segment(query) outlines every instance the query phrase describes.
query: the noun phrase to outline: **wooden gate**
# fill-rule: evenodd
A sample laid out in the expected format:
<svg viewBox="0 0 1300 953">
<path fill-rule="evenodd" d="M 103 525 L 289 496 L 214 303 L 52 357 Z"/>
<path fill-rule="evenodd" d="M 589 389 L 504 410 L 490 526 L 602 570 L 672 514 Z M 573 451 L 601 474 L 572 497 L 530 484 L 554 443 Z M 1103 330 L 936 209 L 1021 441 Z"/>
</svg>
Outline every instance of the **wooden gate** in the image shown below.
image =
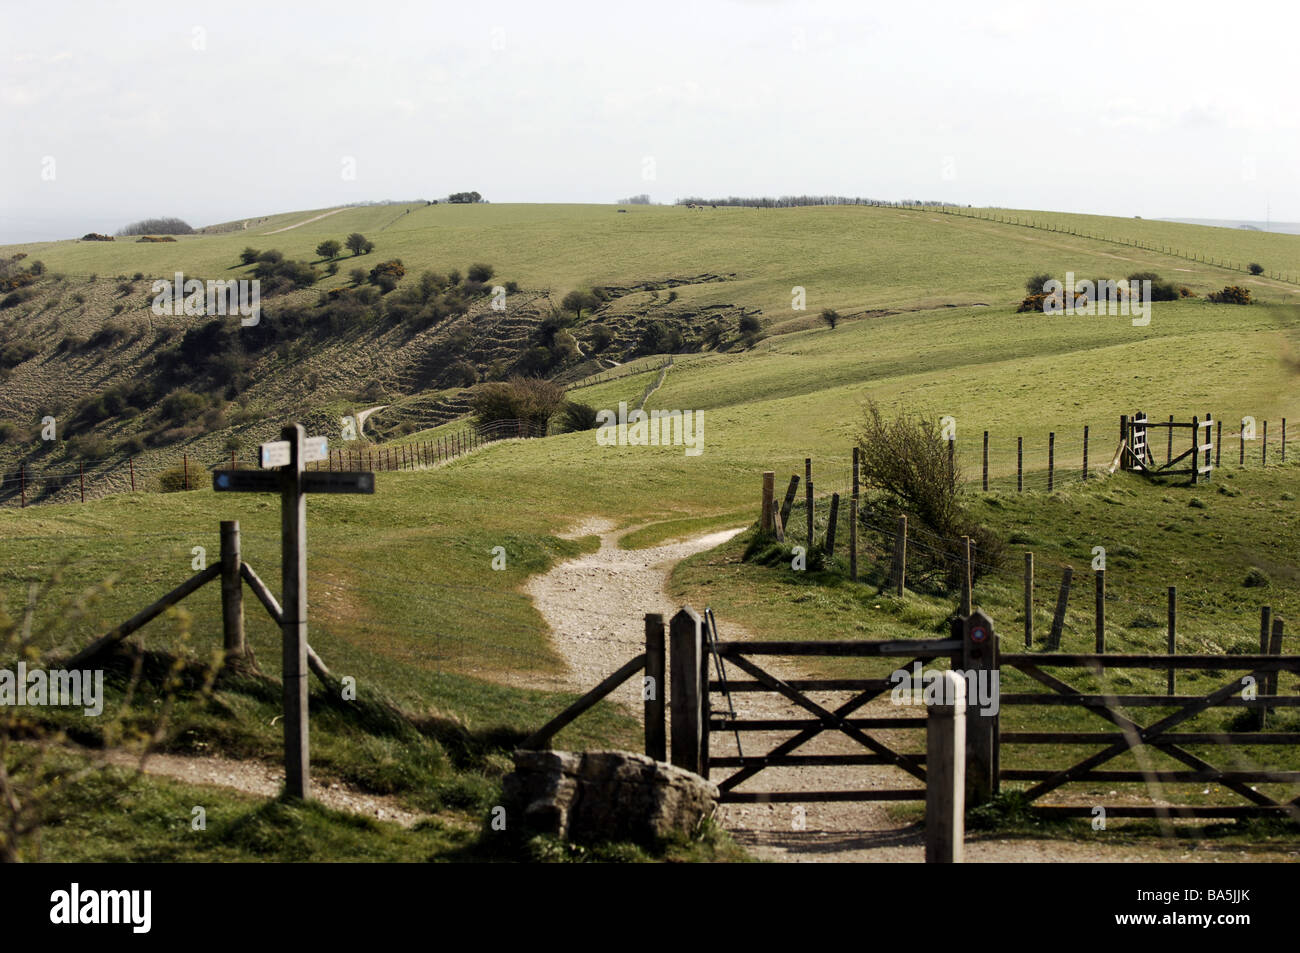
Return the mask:
<svg viewBox="0 0 1300 953">
<path fill-rule="evenodd" d="M 950 639 L 801 642 L 717 642 L 705 647 L 701 685 L 703 742 L 700 760 L 705 777 L 718 768 L 736 769 L 718 782 L 722 803 L 808 802 L 926 799 L 926 755 L 901 752 L 874 733 L 886 730 L 925 729 L 925 711 L 910 716 L 854 717 L 854 713 L 894 688 L 896 681 L 886 678 L 784 678 L 773 673 L 768 659 L 820 657 L 898 659 L 904 663 L 897 667 L 912 672 L 913 666 L 948 659 L 954 668 L 993 667 L 996 644 L 986 617 L 978 613 L 956 622 Z M 831 766 L 893 766 L 919 781 L 919 785 L 907 788 L 838 790 L 740 791 L 739 786 L 769 768 Z M 807 718 L 740 718 L 714 709 L 711 694 L 771 692 L 809 713 Z M 761 732 L 793 732 L 786 739 L 762 754 L 715 756 L 709 752 L 709 735 L 735 732 L 739 735 Z M 968 766 L 995 751 L 996 730 L 992 722 L 974 717 L 967 719 Z M 841 732 L 863 750 L 850 754 L 799 754 L 800 748 L 827 731 Z M 811 692 L 854 693 L 845 702 L 822 704 L 810 697 Z M 732 667 L 732 678 L 716 679 L 709 677 L 710 653 L 718 665 Z M 750 678 L 746 680 L 734 677 L 737 670 Z M 972 780 L 979 786 L 978 767 Z"/>
<path fill-rule="evenodd" d="M 1157 785 L 1165 783 L 1217 784 L 1250 802 L 1243 805 L 1101 805 L 1109 815 L 1125 817 L 1221 817 L 1287 815 L 1300 817 L 1300 797 L 1280 799 L 1256 790 L 1258 783 L 1300 784 L 1300 771 L 1241 769 L 1241 752 L 1226 746 L 1300 745 L 1300 732 L 1270 732 L 1256 730 L 1206 731 L 1175 731 L 1180 725 L 1213 708 L 1230 707 L 1257 711 L 1256 727 L 1262 729 L 1269 710 L 1300 707 L 1300 695 L 1277 695 L 1277 672 L 1300 673 L 1300 656 L 1272 654 L 1246 655 L 1141 655 L 1028 653 L 1001 655 L 1001 666 L 1018 670 L 1051 691 L 1040 693 L 1001 693 L 1001 706 L 1078 706 L 1119 728 L 1115 732 L 1009 731 L 999 733 L 1000 745 L 1090 745 L 1100 749 L 1068 766 L 1047 768 L 1014 768 L 1000 771 L 1001 780 L 1034 782 L 1024 796 L 1033 803 L 1073 782 Z M 1046 668 L 1067 668 L 1094 675 L 1111 668 L 1169 670 L 1169 694 L 1125 695 L 1080 690 L 1047 672 Z M 1174 695 L 1176 669 L 1248 671 L 1203 695 Z M 1127 751 L 1156 750 L 1183 764 L 1187 770 L 1106 770 L 1102 767 Z M 1215 744 L 1238 765 L 1224 770 L 1187 748 Z M 1036 812 L 1061 816 L 1090 816 L 1097 806 L 1034 805 Z M 1144 726 L 1126 711 L 1137 707 L 1176 710 Z M 1280 643 L 1280 625 L 1274 632 Z"/>
</svg>

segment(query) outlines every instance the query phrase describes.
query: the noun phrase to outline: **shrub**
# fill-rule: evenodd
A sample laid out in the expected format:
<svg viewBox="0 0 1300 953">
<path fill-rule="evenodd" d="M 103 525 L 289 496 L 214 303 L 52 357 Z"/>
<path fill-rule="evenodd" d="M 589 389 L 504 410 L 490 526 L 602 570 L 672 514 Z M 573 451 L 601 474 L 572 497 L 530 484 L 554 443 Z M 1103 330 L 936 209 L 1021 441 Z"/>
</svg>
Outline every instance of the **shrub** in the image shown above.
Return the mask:
<svg viewBox="0 0 1300 953">
<path fill-rule="evenodd" d="M 250 265 L 259 260 L 261 252 L 251 247 L 246 247 L 240 254 L 240 261 L 245 265 Z"/>
<path fill-rule="evenodd" d="M 333 239 L 329 239 L 320 243 L 315 250 L 317 255 L 326 260 L 332 260 L 338 255 L 342 248 L 341 243 Z"/>
<path fill-rule="evenodd" d="M 606 349 L 614 339 L 614 333 L 607 327 L 603 325 L 594 325 L 591 329 L 589 336 L 589 345 L 593 353 L 598 353 Z"/>
<path fill-rule="evenodd" d="M 1180 293 L 1179 287 L 1172 282 L 1161 279 L 1158 274 L 1151 272 L 1139 272 L 1128 275 L 1126 280 L 1140 282 L 1148 280 L 1151 282 L 1151 301 L 1172 301 L 1183 297 Z"/>
<path fill-rule="evenodd" d="M 29 300 L 34 296 L 34 292 L 27 289 L 21 289 L 10 293 L 0 300 L 0 310 L 6 310 L 12 308 Z"/>
<path fill-rule="evenodd" d="M 653 321 L 643 330 L 639 346 L 639 350 L 644 353 L 668 353 L 680 351 L 684 346 L 684 339 L 680 330 L 662 321 Z"/>
<path fill-rule="evenodd" d="M 738 327 L 741 334 L 753 334 L 758 332 L 761 328 L 761 323 L 756 315 L 746 315 L 740 318 Z"/>
<path fill-rule="evenodd" d="M 98 233 L 92 232 L 83 236 L 80 240 L 83 241 L 113 241 L 114 237 Z"/>
<path fill-rule="evenodd" d="M 1026 281 L 1025 285 L 1026 293 L 1031 296 L 1043 293 L 1046 283 L 1054 279 L 1054 276 L 1048 273 L 1040 273 L 1032 276 Z"/>
<path fill-rule="evenodd" d="M 1264 270 L 1263 266 L 1257 263 L 1251 263 L 1248 269 L 1251 275 L 1257 276 L 1263 274 Z"/>
<path fill-rule="evenodd" d="M 590 405 L 583 403 L 571 401 L 565 403 L 561 418 L 562 432 L 578 432 L 596 429 L 598 410 Z"/>
<path fill-rule="evenodd" d="M 24 342 L 20 342 L 4 347 L 0 352 L 0 368 L 12 368 L 34 357 L 38 353 L 36 348 Z"/>
<path fill-rule="evenodd" d="M 489 383 L 480 388 L 470 401 L 480 426 L 500 420 L 523 420 L 544 432 L 549 419 L 564 405 L 564 387 L 556 382 L 538 378 L 514 377 L 507 381 Z"/>
<path fill-rule="evenodd" d="M 474 365 L 464 360 L 454 362 L 447 370 L 447 379 L 451 386 L 468 387 L 478 382 L 478 372 Z"/>
<path fill-rule="evenodd" d="M 163 401 L 160 408 L 161 416 L 165 419 L 179 425 L 187 423 L 200 415 L 207 409 L 208 401 L 201 395 L 188 390 L 181 389 L 169 394 Z"/>
<path fill-rule="evenodd" d="M 347 237 L 345 241 L 345 245 L 352 253 L 355 256 L 366 250 L 367 240 L 363 234 L 354 232 Z"/>
<path fill-rule="evenodd" d="M 840 315 L 833 309 L 824 309 L 821 314 L 821 318 L 829 325 L 832 330 L 835 329 L 840 320 Z"/>
<path fill-rule="evenodd" d="M 137 243 L 153 243 L 176 242 L 175 238 L 169 235 L 156 236 L 146 235 L 137 239 Z"/>
<path fill-rule="evenodd" d="M 186 473 L 184 467 L 174 467 L 163 471 L 158 477 L 159 490 L 165 493 L 183 491 L 186 485 Z M 190 474 L 191 487 L 193 485 L 194 474 Z"/>
<path fill-rule="evenodd" d="M 367 280 L 367 273 L 365 269 L 357 267 L 349 270 L 349 276 L 354 285 L 361 285 Z"/>
<path fill-rule="evenodd" d="M 962 564 L 961 536 L 970 536 L 978 554 L 972 574 L 977 578 L 998 567 L 1005 555 L 1003 543 L 992 531 L 970 519 L 961 501 L 962 469 L 955 461 L 950 463 L 948 442 L 943 440 L 935 420 L 902 411 L 888 419 L 873 400 L 865 406 L 863 427 L 859 439 L 862 483 L 876 491 L 877 497 L 866 504 L 866 511 L 873 514 L 878 525 L 892 527 L 892 516 L 901 512 L 936 538 L 924 549 L 918 548 L 918 561 L 930 574 L 942 572 L 948 589 L 957 588 Z"/>
<path fill-rule="evenodd" d="M 1220 292 L 1211 292 L 1206 296 L 1208 300 L 1214 303 L 1249 305 L 1253 303 L 1250 289 L 1239 286 L 1227 286 Z"/>
<path fill-rule="evenodd" d="M 143 272 L 136 271 L 133 276 L 133 280 L 136 281 L 143 280 L 144 276 Z"/>
<path fill-rule="evenodd" d="M 119 315 L 125 310 L 125 306 L 120 303 L 116 303 L 113 307 L 112 313 L 114 316 Z"/>
<path fill-rule="evenodd" d="M 1267 573 L 1257 567 L 1250 567 L 1243 582 L 1243 586 L 1248 587 L 1267 587 L 1271 585 L 1271 580 Z"/>
<path fill-rule="evenodd" d="M 480 263 L 470 265 L 467 271 L 467 275 L 470 280 L 481 283 L 485 283 L 491 279 L 495 272 L 491 265 Z"/>
<path fill-rule="evenodd" d="M 380 287 L 385 294 L 396 288 L 398 282 L 405 274 L 405 269 L 401 259 L 393 259 L 381 263 L 371 270 L 368 277 L 370 282 Z"/>
</svg>

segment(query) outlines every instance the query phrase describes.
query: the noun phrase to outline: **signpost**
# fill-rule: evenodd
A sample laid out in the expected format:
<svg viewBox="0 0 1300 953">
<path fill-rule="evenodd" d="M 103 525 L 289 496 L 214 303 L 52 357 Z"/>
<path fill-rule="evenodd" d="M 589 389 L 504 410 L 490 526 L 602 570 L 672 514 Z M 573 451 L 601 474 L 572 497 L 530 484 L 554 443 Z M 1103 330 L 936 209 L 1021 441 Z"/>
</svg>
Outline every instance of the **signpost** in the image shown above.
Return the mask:
<svg viewBox="0 0 1300 953">
<path fill-rule="evenodd" d="M 284 727 L 286 794 L 307 800 L 311 795 L 309 768 L 306 549 L 306 493 L 373 493 L 375 488 L 373 472 L 304 472 L 305 463 L 327 458 L 328 445 L 325 437 L 306 438 L 301 424 L 284 427 L 281 440 L 260 445 L 261 471 L 224 470 L 213 472 L 214 491 L 281 493 L 282 541 L 282 620 Z"/>
</svg>

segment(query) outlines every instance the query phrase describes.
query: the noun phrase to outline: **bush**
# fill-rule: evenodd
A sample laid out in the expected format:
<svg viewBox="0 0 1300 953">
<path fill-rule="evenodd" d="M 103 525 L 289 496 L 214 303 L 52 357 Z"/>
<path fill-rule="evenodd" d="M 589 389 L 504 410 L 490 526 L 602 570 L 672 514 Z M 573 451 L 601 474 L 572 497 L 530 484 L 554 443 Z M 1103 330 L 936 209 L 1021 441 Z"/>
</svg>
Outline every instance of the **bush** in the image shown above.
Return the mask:
<svg viewBox="0 0 1300 953">
<path fill-rule="evenodd" d="M 1046 283 L 1054 279 L 1054 276 L 1048 273 L 1040 273 L 1032 276 L 1026 281 L 1025 285 L 1026 293 L 1030 296 L 1043 294 Z"/>
<path fill-rule="evenodd" d="M 158 477 L 160 491 L 166 493 L 183 491 L 186 486 L 186 473 L 184 467 L 174 467 L 163 471 Z M 194 473 L 189 474 L 190 486 L 193 487 Z"/>
<path fill-rule="evenodd" d="M 471 399 L 471 407 L 480 426 L 500 420 L 522 420 L 544 432 L 549 420 L 564 404 L 564 387 L 556 382 L 538 378 L 515 377 L 505 382 L 487 383 Z"/>
<path fill-rule="evenodd" d="M 996 568 L 1005 556 L 1004 545 L 996 535 L 970 518 L 961 502 L 962 469 L 955 461 L 950 464 L 948 442 L 942 438 L 935 420 L 901 411 L 888 419 L 873 400 L 865 408 L 863 428 L 859 438 L 862 483 L 876 491 L 877 498 L 867 502 L 865 509 L 887 533 L 892 533 L 893 515 L 906 514 L 914 525 L 939 538 L 917 549 L 918 563 L 932 573 L 942 572 L 948 589 L 957 588 L 963 557 L 961 536 L 970 536 L 978 555 L 971 575 L 977 578 Z"/>
<path fill-rule="evenodd" d="M 178 425 L 186 424 L 200 415 L 207 409 L 208 403 L 207 399 L 201 395 L 187 390 L 182 389 L 169 394 L 163 401 L 160 408 L 161 417 Z"/>
<path fill-rule="evenodd" d="M 367 250 L 366 247 L 369 244 L 365 236 L 360 233 L 352 233 L 345 239 L 345 245 L 352 253 L 355 256 Z"/>
<path fill-rule="evenodd" d="M 0 368 L 13 368 L 37 355 L 36 348 L 24 342 L 7 345 L 0 352 Z"/>
<path fill-rule="evenodd" d="M 606 349 L 614 339 L 614 333 L 607 327 L 603 325 L 594 325 L 591 329 L 588 340 L 590 348 L 593 353 L 598 353 Z"/>
<path fill-rule="evenodd" d="M 478 372 L 474 365 L 463 360 L 452 363 L 447 372 L 447 380 L 451 386 L 469 387 L 478 382 Z"/>
<path fill-rule="evenodd" d="M 91 232 L 83 236 L 80 240 L 83 241 L 115 241 L 112 236 Z"/>
<path fill-rule="evenodd" d="M 34 292 L 26 289 L 21 289 L 10 293 L 0 300 L 0 310 L 6 310 L 12 308 L 29 300 L 34 296 Z"/>
<path fill-rule="evenodd" d="M 840 316 L 836 310 L 832 309 L 824 309 L 821 314 L 821 318 L 829 325 L 832 330 L 835 329 L 840 320 Z"/>
<path fill-rule="evenodd" d="M 1178 286 L 1172 282 L 1163 280 L 1154 272 L 1139 272 L 1128 275 L 1127 280 L 1140 282 L 1148 280 L 1151 282 L 1151 301 L 1173 301 L 1183 297 Z"/>
<path fill-rule="evenodd" d="M 1248 269 L 1251 275 L 1257 276 L 1263 274 L 1264 270 L 1263 266 L 1257 263 L 1251 263 Z"/>
<path fill-rule="evenodd" d="M 596 429 L 598 410 L 590 405 L 584 403 L 569 401 L 564 406 L 561 418 L 562 432 L 578 432 Z"/>
<path fill-rule="evenodd" d="M 591 291 L 575 290 L 565 295 L 560 306 L 566 311 L 572 311 L 577 319 L 581 319 L 582 310 L 593 310 L 599 302 L 596 296 Z"/>
<path fill-rule="evenodd" d="M 175 238 L 168 235 L 156 236 L 150 235 L 146 235 L 137 239 L 137 243 L 143 242 L 146 243 L 153 243 L 176 242 Z"/>
<path fill-rule="evenodd" d="M 482 283 L 488 282 L 493 276 L 495 272 L 491 265 L 481 263 L 471 264 L 467 271 L 467 275 L 470 280 Z"/>
<path fill-rule="evenodd" d="M 1271 585 L 1271 580 L 1267 573 L 1258 567 L 1250 567 L 1242 584 L 1246 587 L 1267 587 Z"/>
<path fill-rule="evenodd" d="M 744 315 L 740 318 L 738 327 L 741 334 L 756 334 L 761 328 L 761 323 L 756 315 Z"/>
<path fill-rule="evenodd" d="M 317 255 L 326 260 L 331 260 L 338 256 L 342 248 L 341 242 L 333 239 L 329 239 L 320 243 L 315 250 Z"/>
<path fill-rule="evenodd" d="M 1211 292 L 1206 296 L 1208 300 L 1214 303 L 1249 305 L 1253 303 L 1250 289 L 1239 286 L 1227 286 L 1220 292 Z"/>
<path fill-rule="evenodd" d="M 246 247 L 240 254 L 240 260 L 245 265 L 250 265 L 259 260 L 261 252 L 251 247 Z"/>
</svg>

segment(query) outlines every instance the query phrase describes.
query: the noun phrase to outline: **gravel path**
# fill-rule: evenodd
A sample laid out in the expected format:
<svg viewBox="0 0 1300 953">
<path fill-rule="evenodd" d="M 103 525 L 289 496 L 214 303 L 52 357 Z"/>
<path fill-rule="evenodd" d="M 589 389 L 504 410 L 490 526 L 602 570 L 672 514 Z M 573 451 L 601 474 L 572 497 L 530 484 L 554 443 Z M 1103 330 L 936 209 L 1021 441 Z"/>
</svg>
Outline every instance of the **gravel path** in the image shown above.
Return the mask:
<svg viewBox="0 0 1300 953">
<path fill-rule="evenodd" d="M 721 545 L 741 531 L 734 529 L 640 550 L 619 550 L 612 523 L 594 519 L 573 527 L 565 536 L 600 535 L 600 550 L 563 563 L 530 581 L 525 589 L 551 627 L 554 646 L 569 665 L 565 674 L 528 682 L 537 687 L 585 692 L 639 651 L 643 643 L 643 615 L 649 611 L 670 615 L 679 608 L 665 592 L 670 569 L 683 558 Z M 921 862 L 925 858 L 921 826 L 891 817 L 885 802 L 862 801 L 837 803 L 721 805 L 718 820 L 757 858 L 787 862 Z M 968 862 L 1214 862 L 1300 859 L 1300 849 L 1286 850 L 1150 839 L 1135 845 L 1106 845 L 1107 832 L 1098 832 L 1095 841 L 968 835 L 965 854 Z M 776 791 L 917 788 L 921 783 L 897 768 L 831 767 L 769 768 L 737 789 Z M 735 693 L 732 700 L 740 718 L 807 718 L 809 713 L 775 694 Z M 839 732 L 825 732 L 799 748 L 798 753 L 862 753 L 862 747 Z M 920 750 L 924 743 L 921 732 L 897 730 L 870 733 L 896 751 Z M 802 670 L 801 660 L 765 658 L 759 666 L 782 678 L 811 677 L 818 673 Z M 746 753 L 769 751 L 790 732 L 751 732 L 741 736 Z M 610 696 L 640 718 L 639 680 L 631 680 Z M 860 717 L 900 715 L 887 696 L 859 709 Z M 714 756 L 736 754 L 734 735 L 713 734 L 710 744 Z M 724 640 L 747 640 L 754 636 L 721 619 L 718 632 Z M 817 701 L 831 710 L 851 695 L 829 692 L 816 694 Z M 733 769 L 714 770 L 713 780 L 725 778 Z"/>
</svg>

